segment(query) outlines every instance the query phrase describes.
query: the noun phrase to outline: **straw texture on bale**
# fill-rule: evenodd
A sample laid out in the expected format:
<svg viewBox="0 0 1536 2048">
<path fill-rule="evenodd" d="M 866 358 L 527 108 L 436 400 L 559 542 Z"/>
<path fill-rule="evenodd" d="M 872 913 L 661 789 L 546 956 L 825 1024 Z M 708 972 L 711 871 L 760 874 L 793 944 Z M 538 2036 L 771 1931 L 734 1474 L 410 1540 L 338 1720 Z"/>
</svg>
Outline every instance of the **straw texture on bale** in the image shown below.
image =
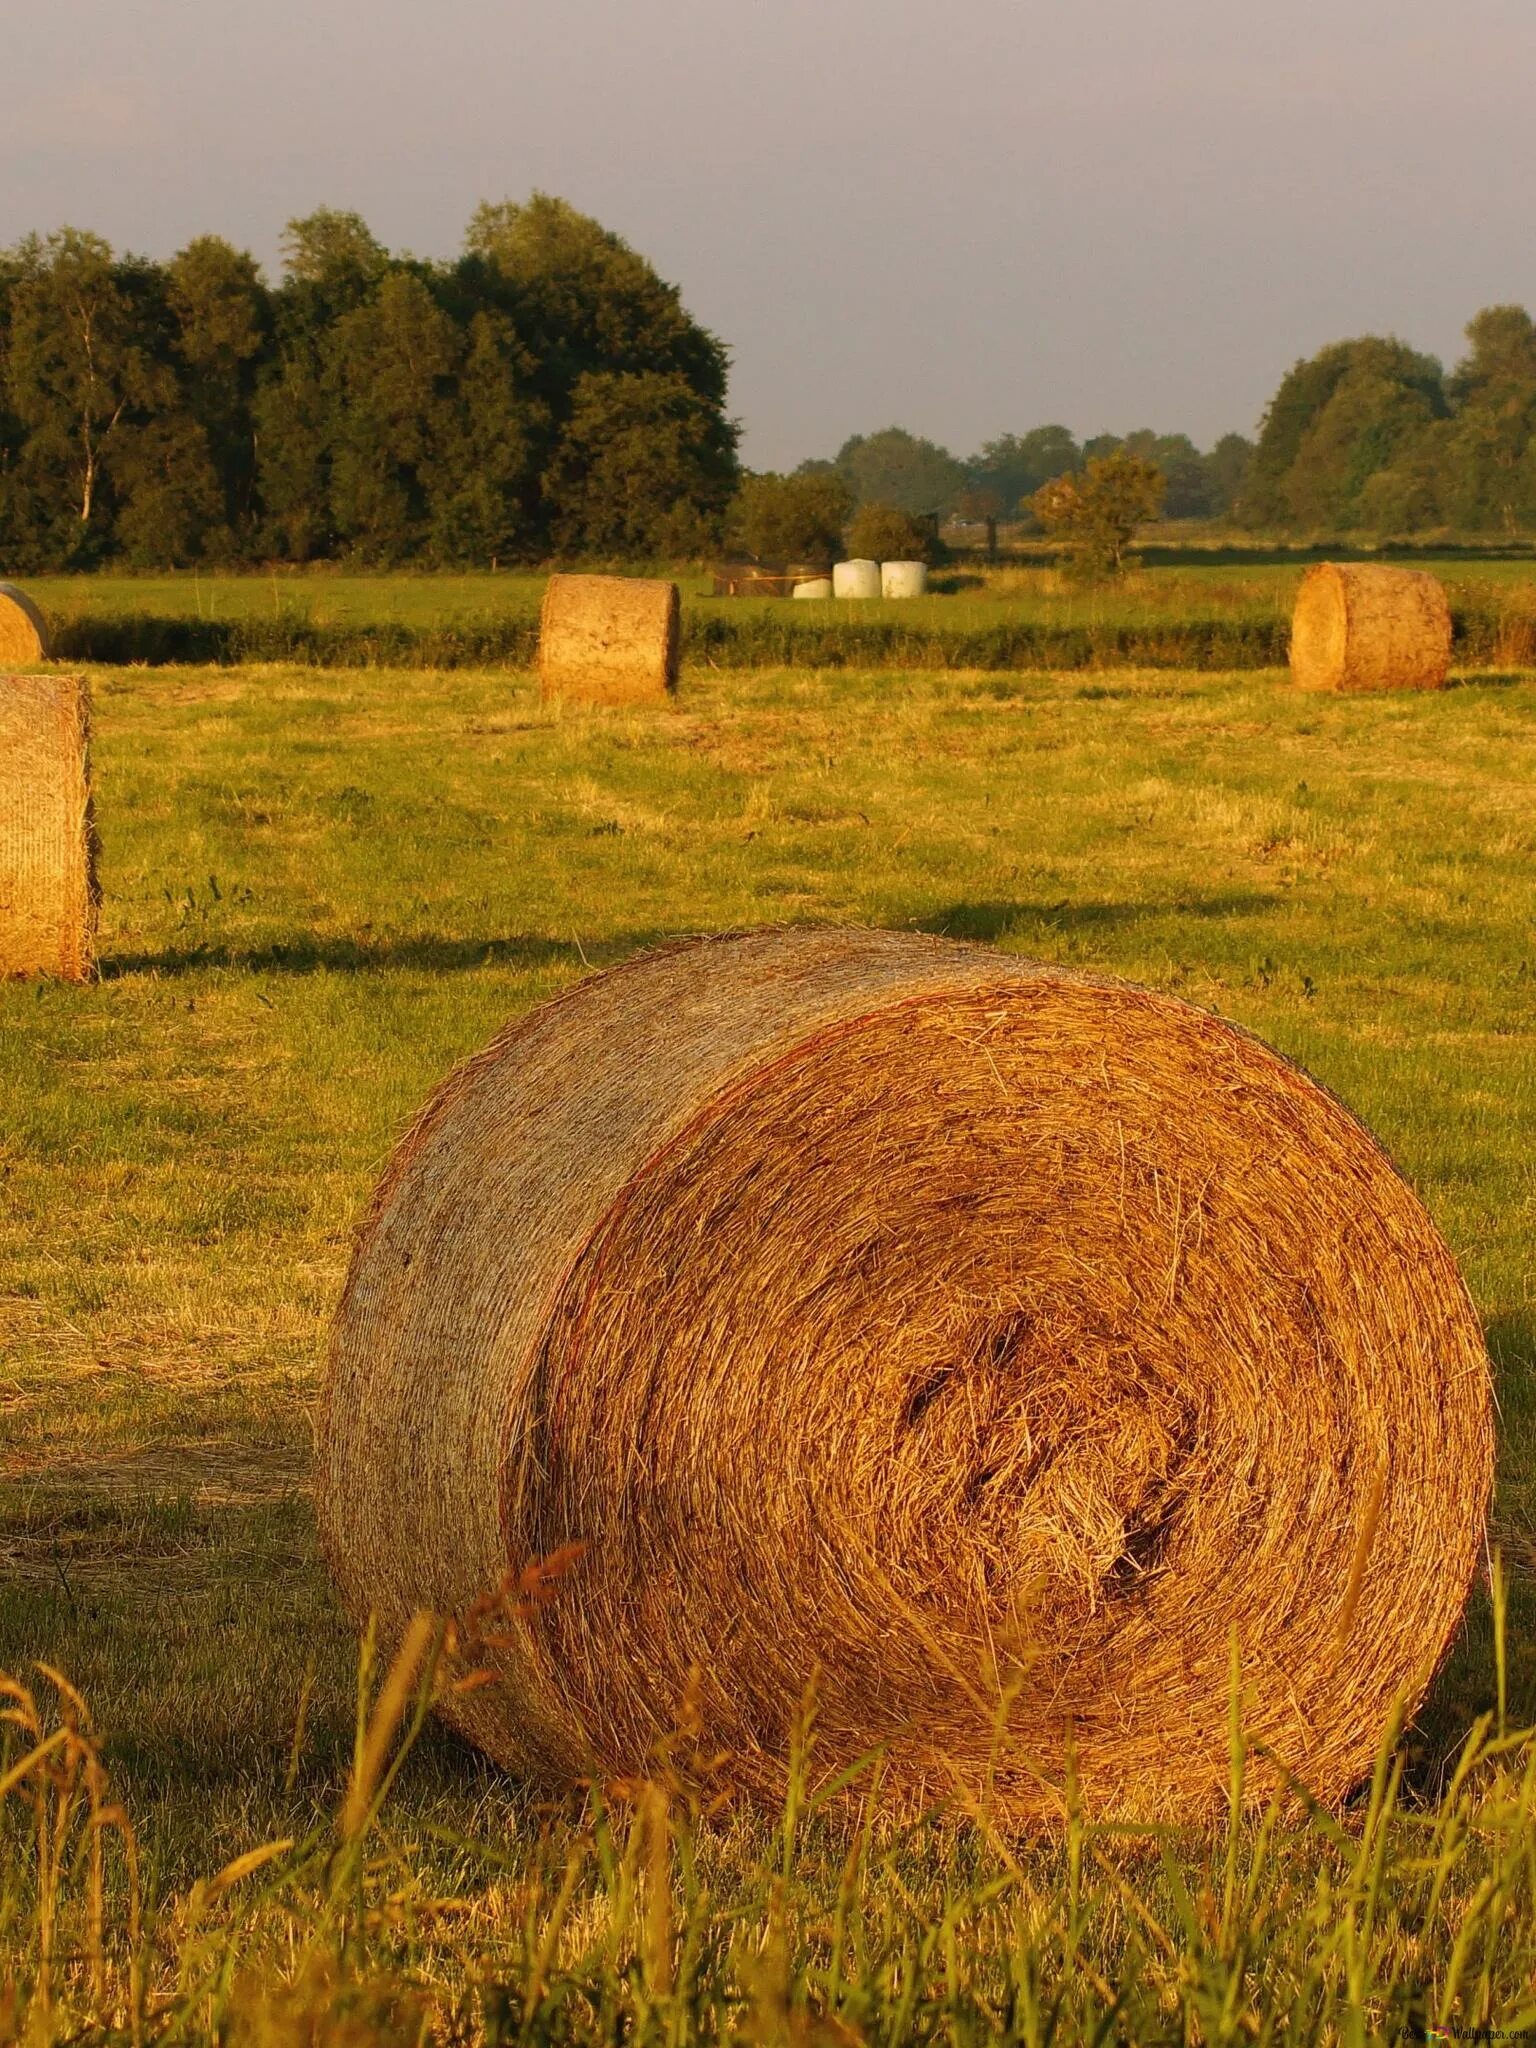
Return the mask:
<svg viewBox="0 0 1536 2048">
<path fill-rule="evenodd" d="M 0 582 L 0 665 L 25 666 L 50 659 L 50 641 L 46 623 L 39 609 L 25 591 L 12 583 Z"/>
<path fill-rule="evenodd" d="M 1453 1262 L 1424 1209 L 1365 1130 L 1324 1089 L 1245 1033 L 1163 995 L 937 939 L 854 931 L 779 931 L 692 942 L 588 980 L 516 1024 L 447 1081 L 400 1147 L 376 1195 L 337 1317 L 320 1423 L 319 1491 L 327 1552 L 351 1612 L 396 1636 L 414 1609 L 469 1614 L 533 1561 L 583 1546 L 549 1598 L 467 1654 L 496 1677 L 444 1707 L 475 1743 L 538 1782 L 640 1770 L 688 1691 L 730 1786 L 771 1803 L 783 1793 L 788 1728 L 814 1676 L 819 1778 L 884 1745 L 883 1800 L 900 1813 L 963 1790 L 1017 1823 L 1058 1817 L 1070 1747 L 1088 1810 L 1198 1817 L 1227 1798 L 1230 1643 L 1236 1630 L 1250 1733 L 1329 1801 L 1367 1772 L 1392 1702 L 1419 1700 L 1456 1628 L 1479 1549 L 1491 1468 L 1490 1386 L 1479 1326 Z M 1248 1790 L 1262 1798 L 1274 1767 L 1254 1764 Z"/>
<path fill-rule="evenodd" d="M 72 981 L 86 978 L 93 964 L 97 903 L 89 767 L 89 705 L 83 679 L 53 676 L 0 676 L 0 976 L 47 974 Z"/>
<path fill-rule="evenodd" d="M 553 574 L 549 579 L 541 611 L 539 653 L 542 695 L 607 705 L 661 700 L 676 687 L 680 636 L 679 592 L 672 582 L 615 577 Z"/>
<path fill-rule="evenodd" d="M 1352 692 L 1443 688 L 1449 670 L 1452 644 L 1452 617 L 1444 586 L 1426 572 L 1382 565 L 1323 563 L 1311 568 L 1301 582 L 1293 614 L 1290 659 L 1293 678 L 1301 688 Z"/>
</svg>

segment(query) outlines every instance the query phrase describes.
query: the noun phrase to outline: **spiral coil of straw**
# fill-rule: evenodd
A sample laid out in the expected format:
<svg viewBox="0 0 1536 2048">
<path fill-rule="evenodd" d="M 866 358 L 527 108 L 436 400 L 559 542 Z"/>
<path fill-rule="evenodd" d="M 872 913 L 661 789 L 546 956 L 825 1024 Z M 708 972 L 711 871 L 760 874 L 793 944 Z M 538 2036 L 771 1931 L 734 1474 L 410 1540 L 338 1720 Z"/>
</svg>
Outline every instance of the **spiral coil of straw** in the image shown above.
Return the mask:
<svg viewBox="0 0 1536 2048">
<path fill-rule="evenodd" d="M 1058 1815 L 1069 1750 L 1086 1809 L 1156 1817 L 1205 1815 L 1227 1797 L 1229 1683 L 1235 1635 L 1251 1736 L 1328 1801 L 1368 1771 L 1388 1710 L 1421 1697 L 1456 1628 L 1480 1544 L 1491 1471 L 1490 1384 L 1479 1326 L 1452 1259 L 1419 1202 L 1356 1119 L 1314 1082 L 1246 1033 L 1163 995 L 941 940 L 860 931 L 776 931 L 686 944 L 590 979 L 517 1023 L 446 1082 L 400 1147 L 375 1197 L 337 1319 L 321 1419 L 319 1491 L 328 1552 L 350 1610 L 397 1635 L 416 1608 L 464 1615 L 534 1559 L 583 1546 L 557 1592 L 481 1650 L 495 1681 L 450 1702 L 451 1717 L 493 1756 L 543 1782 L 640 1769 L 687 1692 L 741 1792 L 770 1801 L 783 1793 L 788 1727 L 814 1677 L 821 1775 L 883 1748 L 882 1798 L 900 1813 L 955 1793 L 1021 1823 Z"/>
</svg>

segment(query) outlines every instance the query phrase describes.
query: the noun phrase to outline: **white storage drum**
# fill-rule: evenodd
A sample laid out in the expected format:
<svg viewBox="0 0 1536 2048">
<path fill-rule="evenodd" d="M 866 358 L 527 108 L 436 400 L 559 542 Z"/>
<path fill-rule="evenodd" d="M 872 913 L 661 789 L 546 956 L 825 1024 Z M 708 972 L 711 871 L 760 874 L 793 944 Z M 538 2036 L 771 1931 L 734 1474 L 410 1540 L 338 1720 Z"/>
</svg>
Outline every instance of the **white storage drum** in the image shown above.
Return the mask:
<svg viewBox="0 0 1536 2048">
<path fill-rule="evenodd" d="M 832 579 L 834 596 L 840 599 L 878 599 L 882 593 L 881 565 L 871 560 L 857 559 L 839 563 L 834 566 Z"/>
<path fill-rule="evenodd" d="M 881 565 L 881 595 L 887 599 L 904 599 L 922 597 L 927 593 L 927 566 L 919 561 L 889 561 Z"/>
</svg>

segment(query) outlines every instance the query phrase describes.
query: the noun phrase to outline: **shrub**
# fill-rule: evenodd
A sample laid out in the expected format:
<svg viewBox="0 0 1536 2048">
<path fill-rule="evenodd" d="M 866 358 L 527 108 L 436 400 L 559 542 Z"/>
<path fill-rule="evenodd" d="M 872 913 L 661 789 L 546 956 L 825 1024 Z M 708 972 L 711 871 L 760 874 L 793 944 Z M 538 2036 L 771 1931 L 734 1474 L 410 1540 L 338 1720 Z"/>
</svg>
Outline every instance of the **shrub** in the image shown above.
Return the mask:
<svg viewBox="0 0 1536 2048">
<path fill-rule="evenodd" d="M 880 561 L 897 560 L 918 560 L 931 563 L 938 557 L 934 537 L 913 515 L 890 505 L 871 503 L 860 507 L 846 530 L 845 545 L 850 557 Z"/>
<path fill-rule="evenodd" d="M 1064 543 L 1070 572 L 1085 580 L 1120 574 L 1125 566 L 1125 552 L 1138 527 L 1161 511 L 1166 483 L 1159 469 L 1146 458 L 1121 451 L 1090 460 L 1083 472 L 1061 476 L 1039 488 L 1030 501 L 1032 511 L 1046 533 Z"/>
<path fill-rule="evenodd" d="M 835 473 L 821 472 L 787 476 L 770 472 L 744 477 L 729 510 L 727 530 L 731 544 L 757 560 L 829 565 L 841 549 L 842 529 L 852 507 L 852 495 L 843 479 Z"/>
</svg>

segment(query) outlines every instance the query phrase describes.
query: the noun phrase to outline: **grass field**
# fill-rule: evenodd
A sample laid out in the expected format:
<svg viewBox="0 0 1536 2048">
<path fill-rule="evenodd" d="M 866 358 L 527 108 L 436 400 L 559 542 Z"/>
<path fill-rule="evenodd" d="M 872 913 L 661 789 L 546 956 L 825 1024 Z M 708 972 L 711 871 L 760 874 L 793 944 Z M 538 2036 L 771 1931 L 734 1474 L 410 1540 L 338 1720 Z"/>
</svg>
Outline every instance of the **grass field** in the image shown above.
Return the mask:
<svg viewBox="0 0 1536 2048">
<path fill-rule="evenodd" d="M 69 1675 L 106 1731 L 105 1765 L 135 1827 L 148 1917 L 133 1940 L 114 1829 L 71 1828 L 90 1790 L 84 1748 L 60 1747 L 5 1792 L 24 1732 L 0 1756 L 0 2038 L 77 2038 L 94 2024 L 180 2038 L 894 2041 L 1404 2039 L 1421 2023 L 1536 2025 L 1536 1749 L 1505 1730 L 1536 1723 L 1536 808 L 1536 677 L 1500 677 L 1420 698 L 1304 700 L 1277 675 L 690 672 L 677 707 L 649 715 L 546 710 L 526 674 L 258 667 L 97 672 L 97 763 L 106 911 L 99 982 L 0 987 L 0 1662 L 52 1702 L 36 1658 Z M 1502 1701 L 1486 1592 L 1424 1715 L 1359 1811 L 1155 1842 L 1074 1828 L 1063 1843 L 1018 1845 L 940 1823 L 902 1835 L 793 1809 L 779 1826 L 697 1813 L 663 1768 L 625 1804 L 548 1812 L 428 1723 L 371 1825 L 335 1846 L 357 1732 L 357 1656 L 318 1565 L 307 1487 L 309 1401 L 355 1218 L 395 1134 L 444 1070 L 538 998 L 667 934 L 798 918 L 919 927 L 1135 977 L 1237 1018 L 1304 1062 L 1362 1113 L 1414 1179 L 1462 1260 L 1488 1329 L 1503 1413 L 1497 1528 L 1510 1586 Z M 89 1843 L 108 1839 L 98 1915 Z M 1460 1750 L 1480 1714 L 1492 1755 Z M 274 1841 L 272 1860 L 205 1881 Z"/>
<path fill-rule="evenodd" d="M 1113 584 L 1083 589 L 1041 558 L 995 568 L 962 561 L 936 578 L 936 594 L 916 601 L 830 604 L 711 597 L 709 579 L 693 570 L 674 571 L 682 587 L 684 651 L 702 665 L 717 667 L 1080 669 L 1136 663 L 1164 668 L 1262 668 L 1284 661 L 1294 592 L 1309 557 L 1288 552 L 1191 550 L 1161 554 Z M 544 576 L 520 573 L 445 575 L 286 570 L 244 575 L 89 576 L 38 578 L 29 585 L 51 621 L 60 658 L 114 664 L 294 662 L 322 666 L 474 667 L 528 664 L 533 658 Z M 1447 581 L 1462 664 L 1510 669 L 1536 661 L 1536 559 L 1526 552 L 1494 550 L 1412 558 Z"/>
</svg>

